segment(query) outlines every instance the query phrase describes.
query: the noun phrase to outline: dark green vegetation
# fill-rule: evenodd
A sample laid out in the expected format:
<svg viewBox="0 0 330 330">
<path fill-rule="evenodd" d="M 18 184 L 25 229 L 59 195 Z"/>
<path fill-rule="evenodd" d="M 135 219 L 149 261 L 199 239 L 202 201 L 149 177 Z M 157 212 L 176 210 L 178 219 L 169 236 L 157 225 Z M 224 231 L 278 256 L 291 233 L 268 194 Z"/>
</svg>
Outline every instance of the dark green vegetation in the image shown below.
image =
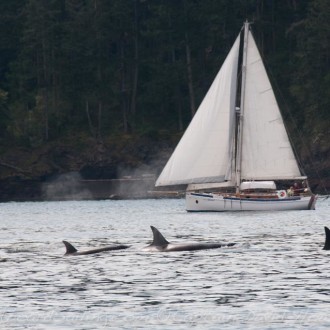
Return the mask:
<svg viewBox="0 0 330 330">
<path fill-rule="evenodd" d="M 28 198 L 31 192 L 20 189 L 35 181 L 46 181 L 55 174 L 78 170 L 84 179 L 105 179 L 119 177 L 118 168 L 131 169 L 155 164 L 158 171 L 170 154 L 161 152 L 172 149 L 187 125 L 220 67 L 245 19 L 252 21 L 254 34 L 265 61 L 282 109 L 285 122 L 297 148 L 297 152 L 314 187 L 323 193 L 322 182 L 325 186 L 329 177 L 330 33 L 330 2 L 325 0 L 54 0 L 13 0 L 0 2 L 0 175 L 3 200 L 20 192 Z M 25 185 L 16 186 L 23 180 Z"/>
</svg>

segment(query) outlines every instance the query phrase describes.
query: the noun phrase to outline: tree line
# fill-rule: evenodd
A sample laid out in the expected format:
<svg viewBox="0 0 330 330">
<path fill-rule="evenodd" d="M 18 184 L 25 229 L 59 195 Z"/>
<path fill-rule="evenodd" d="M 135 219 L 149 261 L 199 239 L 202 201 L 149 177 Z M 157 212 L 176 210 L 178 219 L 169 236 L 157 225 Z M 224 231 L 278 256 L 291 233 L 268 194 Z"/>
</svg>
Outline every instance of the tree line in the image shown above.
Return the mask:
<svg viewBox="0 0 330 330">
<path fill-rule="evenodd" d="M 183 131 L 191 119 L 222 63 L 245 20 L 253 22 L 252 29 L 271 76 L 272 82 L 279 86 L 286 104 L 283 111 L 285 119 L 291 116 L 301 129 L 312 138 L 321 138 L 327 133 L 329 124 L 330 78 L 329 62 L 330 50 L 330 2 L 325 0 L 82 0 L 13 0 L 0 2 L 0 140 L 3 145 L 20 144 L 32 147 L 67 136 L 80 135 L 91 136 L 100 141 L 111 134 L 126 133 L 174 132 Z"/>
</svg>

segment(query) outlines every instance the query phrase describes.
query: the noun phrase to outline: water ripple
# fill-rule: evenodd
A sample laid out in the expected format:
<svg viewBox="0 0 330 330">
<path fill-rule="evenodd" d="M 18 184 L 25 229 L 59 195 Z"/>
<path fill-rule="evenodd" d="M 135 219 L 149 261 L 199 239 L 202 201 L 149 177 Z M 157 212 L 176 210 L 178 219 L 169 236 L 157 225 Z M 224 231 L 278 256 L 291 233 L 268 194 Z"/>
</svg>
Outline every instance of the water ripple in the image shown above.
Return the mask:
<svg viewBox="0 0 330 330">
<path fill-rule="evenodd" d="M 330 252 L 322 250 L 324 239 L 323 227 L 330 214 L 329 200 L 320 203 L 316 211 L 219 213 L 190 214 L 185 212 L 183 200 L 150 200 L 146 201 L 107 201 L 24 203 L 6 203 L 1 205 L 0 232 L 0 262 L 2 266 L 0 277 L 0 291 L 2 302 L 0 309 L 0 329 L 107 329 L 111 328 L 132 329 L 185 329 L 189 328 L 218 329 L 297 329 L 308 328 L 327 329 L 330 325 L 328 318 L 328 306 L 330 299 L 328 261 Z M 149 253 L 141 250 L 151 239 L 150 225 L 155 225 L 171 242 L 211 242 L 215 241 L 236 242 L 237 246 L 212 250 L 170 253 Z M 101 254 L 72 257 L 64 257 L 63 239 L 70 241 L 81 250 L 119 243 L 131 245 L 128 250 L 108 251 Z"/>
</svg>

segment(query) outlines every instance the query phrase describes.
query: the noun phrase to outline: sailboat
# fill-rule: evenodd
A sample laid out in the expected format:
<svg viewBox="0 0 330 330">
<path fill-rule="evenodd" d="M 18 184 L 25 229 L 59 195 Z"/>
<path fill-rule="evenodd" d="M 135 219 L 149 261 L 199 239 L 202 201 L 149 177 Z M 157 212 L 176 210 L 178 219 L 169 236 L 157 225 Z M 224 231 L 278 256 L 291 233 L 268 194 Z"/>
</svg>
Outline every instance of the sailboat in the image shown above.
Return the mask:
<svg viewBox="0 0 330 330">
<path fill-rule="evenodd" d="M 192 120 L 156 182 L 156 186 L 165 186 L 186 184 L 186 211 L 232 211 L 303 210 L 314 209 L 317 198 L 311 191 L 296 158 L 283 122 L 282 116 L 261 57 L 251 31 L 249 22 L 245 22 L 222 66 Z M 284 184 L 294 185 L 293 181 L 298 187 L 287 189 Z"/>
</svg>

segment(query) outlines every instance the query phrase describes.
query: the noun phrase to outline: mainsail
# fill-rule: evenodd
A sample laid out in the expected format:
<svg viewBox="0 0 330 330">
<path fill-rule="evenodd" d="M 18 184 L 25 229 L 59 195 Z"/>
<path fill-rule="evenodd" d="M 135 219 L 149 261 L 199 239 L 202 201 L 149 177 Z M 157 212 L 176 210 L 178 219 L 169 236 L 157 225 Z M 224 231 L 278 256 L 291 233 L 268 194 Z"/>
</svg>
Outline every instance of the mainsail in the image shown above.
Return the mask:
<svg viewBox="0 0 330 330">
<path fill-rule="evenodd" d="M 234 130 L 235 112 L 235 104 L 237 81 L 237 72 L 239 48 L 239 36 L 238 36 L 223 65 L 217 75 L 204 99 L 187 129 L 161 174 L 156 182 L 156 186 L 196 183 L 217 182 L 221 182 L 227 180 L 228 170 L 228 166 L 232 161 L 232 147 Z"/>
<path fill-rule="evenodd" d="M 247 56 L 243 119 L 242 140 L 241 179 L 252 180 L 265 180 L 288 179 L 302 177 L 291 146 L 274 93 L 258 50 L 251 31 L 248 31 L 248 37 Z"/>
</svg>

